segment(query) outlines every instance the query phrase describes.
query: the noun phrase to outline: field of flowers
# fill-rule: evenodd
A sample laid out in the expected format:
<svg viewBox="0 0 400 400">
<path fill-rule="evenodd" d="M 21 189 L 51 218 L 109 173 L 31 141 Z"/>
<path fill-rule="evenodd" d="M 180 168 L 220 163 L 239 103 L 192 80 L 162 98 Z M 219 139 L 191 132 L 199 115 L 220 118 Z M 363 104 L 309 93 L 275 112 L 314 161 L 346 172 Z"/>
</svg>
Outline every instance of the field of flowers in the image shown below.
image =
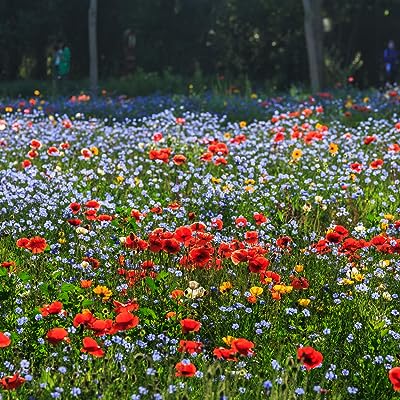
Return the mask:
<svg viewBox="0 0 400 400">
<path fill-rule="evenodd" d="M 400 137 L 399 94 L 395 91 L 375 94 L 375 98 L 322 95 L 302 101 L 292 99 L 215 101 L 221 112 L 205 112 L 204 104 L 213 100 L 143 100 L 75 98 L 52 104 L 38 98 L 0 104 L 0 399 L 265 399 L 396 399 L 400 388 L 400 195 Z M 235 121 L 236 107 L 242 114 L 249 110 L 248 117 Z"/>
</svg>

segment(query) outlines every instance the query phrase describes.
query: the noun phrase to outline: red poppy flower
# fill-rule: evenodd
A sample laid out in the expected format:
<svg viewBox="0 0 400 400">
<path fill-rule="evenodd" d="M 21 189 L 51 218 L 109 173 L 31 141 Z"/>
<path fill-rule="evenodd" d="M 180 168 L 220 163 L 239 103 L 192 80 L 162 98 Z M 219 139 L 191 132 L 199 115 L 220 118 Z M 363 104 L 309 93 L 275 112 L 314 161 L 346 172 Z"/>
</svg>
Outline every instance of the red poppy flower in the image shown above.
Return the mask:
<svg viewBox="0 0 400 400">
<path fill-rule="evenodd" d="M 359 173 L 361 172 L 363 167 L 362 164 L 355 162 L 357 163 L 354 163 L 350 164 L 350 167 L 354 172 Z"/>
<path fill-rule="evenodd" d="M 281 248 L 288 248 L 289 244 L 293 241 L 292 240 L 289 236 L 283 236 L 279 238 L 278 238 L 276 242 L 277 246 Z"/>
<path fill-rule="evenodd" d="M 382 159 L 379 159 L 372 161 L 370 164 L 371 169 L 377 169 L 382 167 L 383 163 L 384 163 Z"/>
<path fill-rule="evenodd" d="M 264 257 L 260 256 L 258 256 L 249 260 L 248 267 L 249 271 L 253 273 L 261 273 L 265 272 L 268 267 L 270 263 L 270 261 Z"/>
<path fill-rule="evenodd" d="M 201 342 L 197 342 L 188 340 L 180 340 L 179 346 L 177 350 L 182 353 L 186 352 L 190 354 L 197 353 L 201 353 L 203 344 Z"/>
<path fill-rule="evenodd" d="M 248 356 L 253 355 L 254 351 L 253 352 L 254 344 L 254 343 L 246 339 L 242 338 L 239 338 L 232 341 L 231 346 L 232 349 L 235 350 L 242 355 Z"/>
<path fill-rule="evenodd" d="M 14 390 L 18 388 L 26 381 L 24 377 L 20 377 L 18 373 L 17 373 L 12 376 L 7 376 L 3 377 L 0 381 L 0 384 L 4 390 Z"/>
<path fill-rule="evenodd" d="M 53 156 L 59 155 L 59 151 L 56 147 L 52 146 L 47 149 L 47 154 Z"/>
<path fill-rule="evenodd" d="M 152 139 L 154 142 L 158 142 L 159 141 L 163 138 L 163 134 L 160 132 L 154 134 Z"/>
<path fill-rule="evenodd" d="M 179 227 L 175 230 L 174 237 L 178 242 L 183 243 L 184 243 L 189 240 L 192 236 L 192 231 L 189 227 L 185 226 L 180 226 L 182 227 Z"/>
<path fill-rule="evenodd" d="M 183 333 L 196 332 L 198 332 L 199 331 L 201 327 L 201 323 L 195 320 L 191 319 L 184 319 L 180 321 Z"/>
<path fill-rule="evenodd" d="M 78 226 L 83 222 L 79 219 L 68 219 L 67 221 L 70 225 L 74 226 Z"/>
<path fill-rule="evenodd" d="M 232 253 L 230 259 L 231 257 L 232 262 L 236 265 L 242 262 L 248 261 L 248 251 L 245 249 L 239 249 L 241 250 L 236 250 L 233 252 Z"/>
<path fill-rule="evenodd" d="M 336 232 L 329 232 L 326 236 L 326 240 L 332 243 L 340 243 L 342 240 L 342 236 Z"/>
<path fill-rule="evenodd" d="M 291 281 L 291 287 L 292 285 L 294 289 L 299 290 L 303 290 L 308 289 L 309 285 L 309 283 L 307 279 L 303 277 L 298 278 L 293 276 L 290 277 Z"/>
<path fill-rule="evenodd" d="M 114 332 L 127 330 L 133 328 L 137 326 L 139 322 L 139 318 L 128 311 L 124 311 L 117 315 L 115 319 L 115 323 L 113 325 L 112 331 Z"/>
<path fill-rule="evenodd" d="M 191 261 L 199 266 L 203 266 L 208 263 L 211 259 L 211 256 L 213 252 L 213 248 L 203 247 L 194 247 L 189 253 L 189 257 Z"/>
<path fill-rule="evenodd" d="M 364 144 L 367 145 L 371 143 L 376 141 L 377 140 L 376 136 L 366 136 L 363 141 L 364 141 Z"/>
<path fill-rule="evenodd" d="M 16 241 L 17 248 L 18 247 L 23 248 L 27 248 L 28 245 L 30 240 L 27 238 L 21 238 Z"/>
<path fill-rule="evenodd" d="M 54 328 L 49 330 L 46 336 L 48 342 L 54 345 L 58 344 L 62 341 L 67 340 L 68 334 L 68 332 L 63 328 Z"/>
<path fill-rule="evenodd" d="M 175 254 L 179 252 L 180 250 L 180 244 L 176 239 L 170 238 L 172 239 L 165 239 L 163 242 L 163 250 L 170 254 Z"/>
<path fill-rule="evenodd" d="M 264 284 L 273 283 L 279 283 L 281 280 L 281 278 L 279 274 L 273 271 L 265 271 L 260 274 L 260 282 Z"/>
<path fill-rule="evenodd" d="M 21 164 L 22 168 L 26 169 L 27 168 L 31 167 L 32 166 L 32 162 L 29 160 L 25 159 Z"/>
<path fill-rule="evenodd" d="M 100 208 L 100 203 L 98 201 L 94 200 L 91 200 L 87 201 L 85 205 L 87 208 L 91 208 L 98 209 Z"/>
<path fill-rule="evenodd" d="M 42 146 L 41 142 L 39 140 L 33 139 L 32 141 L 31 139 L 30 146 L 31 148 L 36 150 L 41 148 Z"/>
<path fill-rule="evenodd" d="M 306 368 L 308 370 L 315 368 L 321 365 L 323 361 L 323 356 L 322 354 L 311 347 L 302 347 L 297 350 L 297 357 L 298 359 Z"/>
<path fill-rule="evenodd" d="M 88 353 L 96 357 L 102 357 L 104 356 L 104 352 L 99 345 L 93 338 L 89 337 L 85 337 L 83 340 L 83 347 L 80 352 Z"/>
<path fill-rule="evenodd" d="M 253 218 L 254 218 L 256 224 L 259 225 L 263 224 L 263 223 L 267 222 L 267 218 L 262 214 L 257 212 L 253 214 Z"/>
<path fill-rule="evenodd" d="M 179 155 L 175 155 L 173 158 L 173 160 L 174 164 L 179 166 L 180 165 L 184 164 L 185 163 L 187 159 L 184 155 L 180 154 Z"/>
<path fill-rule="evenodd" d="M 93 269 L 95 269 L 99 268 L 100 264 L 100 261 L 98 259 L 91 257 L 83 257 L 83 261 L 85 261 L 89 263 Z"/>
<path fill-rule="evenodd" d="M 103 320 L 99 319 L 95 319 L 94 321 L 88 324 L 88 328 L 94 331 L 96 336 L 102 336 L 108 333 L 111 328 L 113 324 L 113 321 L 109 319 Z"/>
<path fill-rule="evenodd" d="M 8 347 L 11 343 L 11 339 L 2 332 L 0 332 L 0 348 Z"/>
<path fill-rule="evenodd" d="M 393 386 L 393 389 L 396 391 L 400 391 L 400 367 L 393 367 L 389 372 L 389 379 Z"/>
<path fill-rule="evenodd" d="M 240 216 L 236 218 L 235 221 L 236 226 L 240 227 L 244 227 L 247 226 L 248 222 L 246 218 L 242 216 Z"/>
<path fill-rule="evenodd" d="M 211 162 L 213 155 L 213 153 L 211 152 L 207 152 L 203 154 L 202 155 L 200 158 L 202 161 L 208 162 Z"/>
<path fill-rule="evenodd" d="M 176 376 L 179 377 L 190 377 L 194 376 L 197 370 L 194 364 L 193 364 L 189 362 L 186 363 L 182 362 L 178 362 L 175 367 L 176 371 Z"/>
<path fill-rule="evenodd" d="M 245 234 L 245 239 L 246 243 L 251 244 L 249 245 L 256 244 L 257 244 L 258 240 L 258 232 L 256 231 L 247 231 Z"/>
<path fill-rule="evenodd" d="M 96 320 L 92 313 L 88 310 L 85 310 L 81 313 L 79 313 L 74 317 L 73 324 L 74 327 L 77 327 L 82 324 L 84 325 L 88 325 L 95 321 Z"/>
<path fill-rule="evenodd" d="M 39 154 L 36 150 L 30 150 L 27 154 L 28 157 L 32 159 L 35 158 L 36 158 L 40 155 Z"/>
<path fill-rule="evenodd" d="M 10 269 L 10 267 L 15 267 L 16 265 L 17 264 L 13 261 L 6 261 L 1 263 L 1 267 L 8 269 Z"/>
<path fill-rule="evenodd" d="M 213 219 L 211 224 L 213 228 L 216 228 L 218 230 L 222 230 L 223 226 L 223 221 L 220 219 L 218 218 L 214 218 L 216 219 Z"/>
<path fill-rule="evenodd" d="M 131 312 L 133 311 L 137 311 L 139 308 L 139 304 L 134 300 L 130 300 L 126 303 L 121 303 L 117 301 L 114 301 L 113 304 L 115 307 L 115 311 L 118 315 L 119 314 L 125 311 Z"/>
<path fill-rule="evenodd" d="M 221 359 L 229 361 L 237 361 L 237 358 L 235 357 L 237 353 L 238 352 L 234 349 L 230 348 L 229 349 L 222 347 L 218 347 L 220 348 L 215 348 L 213 352 L 214 356 L 218 358 L 219 359 Z"/>
<path fill-rule="evenodd" d="M 37 236 L 30 239 L 28 245 L 27 243 L 27 248 L 33 252 L 34 254 L 43 252 L 46 248 L 47 247 L 47 243 L 45 239 L 41 237 Z"/>
<path fill-rule="evenodd" d="M 85 216 L 87 220 L 96 220 L 97 218 L 97 209 L 90 209 L 86 211 L 85 212 Z"/>
<path fill-rule="evenodd" d="M 100 214 L 102 215 L 98 215 L 97 218 L 98 221 L 112 221 L 113 217 L 109 215 L 105 214 Z"/>
<path fill-rule="evenodd" d="M 42 316 L 47 316 L 51 314 L 58 314 L 62 311 L 63 305 L 61 302 L 57 301 L 55 301 L 49 305 L 45 305 L 41 308 L 40 309 Z"/>
<path fill-rule="evenodd" d="M 190 229 L 194 232 L 204 232 L 206 229 L 206 225 L 204 223 L 200 222 L 195 222 L 190 225 Z"/>
</svg>

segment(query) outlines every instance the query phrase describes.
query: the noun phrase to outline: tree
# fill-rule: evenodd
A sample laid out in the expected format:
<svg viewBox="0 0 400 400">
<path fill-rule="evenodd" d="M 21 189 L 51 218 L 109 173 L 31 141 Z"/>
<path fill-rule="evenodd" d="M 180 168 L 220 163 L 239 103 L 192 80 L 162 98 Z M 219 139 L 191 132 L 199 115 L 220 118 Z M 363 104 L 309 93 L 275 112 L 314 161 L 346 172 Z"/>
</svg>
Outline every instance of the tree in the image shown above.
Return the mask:
<svg viewBox="0 0 400 400">
<path fill-rule="evenodd" d="M 89 54 L 90 76 L 90 86 L 92 94 L 95 95 L 97 94 L 98 84 L 98 67 L 97 44 L 97 0 L 90 0 L 89 10 L 88 14 L 89 46 Z"/>
<path fill-rule="evenodd" d="M 311 85 L 312 90 L 314 93 L 320 91 L 323 84 L 323 71 L 324 67 L 323 50 L 323 40 L 322 17 L 321 8 L 322 0 L 303 0 L 304 14 L 304 21 L 306 42 L 308 57 L 309 69 Z"/>
</svg>

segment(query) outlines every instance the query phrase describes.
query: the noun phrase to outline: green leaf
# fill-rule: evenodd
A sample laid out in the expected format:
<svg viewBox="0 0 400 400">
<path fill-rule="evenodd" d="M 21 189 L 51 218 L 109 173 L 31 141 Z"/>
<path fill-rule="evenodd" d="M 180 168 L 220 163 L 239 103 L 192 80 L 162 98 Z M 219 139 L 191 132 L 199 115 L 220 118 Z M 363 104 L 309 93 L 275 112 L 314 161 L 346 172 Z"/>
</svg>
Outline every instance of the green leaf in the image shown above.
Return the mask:
<svg viewBox="0 0 400 400">
<path fill-rule="evenodd" d="M 149 308 L 140 308 L 138 313 L 139 313 L 140 316 L 147 316 L 152 318 L 153 319 L 157 319 L 157 315 L 154 310 L 153 310 Z"/>
<path fill-rule="evenodd" d="M 152 278 L 148 277 L 146 277 L 145 282 L 149 288 L 153 291 L 157 291 L 157 286 L 155 282 Z"/>
<path fill-rule="evenodd" d="M 165 279 L 170 275 L 169 273 L 165 271 L 161 271 L 160 274 L 159 272 L 156 278 L 156 281 L 161 281 Z"/>
<path fill-rule="evenodd" d="M 44 294 L 49 294 L 49 285 L 45 283 L 40 286 L 40 291 Z"/>
<path fill-rule="evenodd" d="M 31 277 L 27 272 L 23 271 L 22 272 L 18 274 L 18 277 L 25 283 L 30 281 L 31 279 Z"/>
<path fill-rule="evenodd" d="M 8 270 L 5 268 L 1 267 L 0 270 L 0 277 L 5 276 L 9 275 L 8 274 Z"/>
<path fill-rule="evenodd" d="M 70 283 L 63 283 L 61 287 L 61 291 L 64 293 L 72 292 L 77 291 L 77 287 L 74 285 Z"/>
<path fill-rule="evenodd" d="M 82 306 L 83 308 L 87 308 L 94 304 L 94 301 L 89 299 L 86 299 L 82 301 Z"/>
</svg>

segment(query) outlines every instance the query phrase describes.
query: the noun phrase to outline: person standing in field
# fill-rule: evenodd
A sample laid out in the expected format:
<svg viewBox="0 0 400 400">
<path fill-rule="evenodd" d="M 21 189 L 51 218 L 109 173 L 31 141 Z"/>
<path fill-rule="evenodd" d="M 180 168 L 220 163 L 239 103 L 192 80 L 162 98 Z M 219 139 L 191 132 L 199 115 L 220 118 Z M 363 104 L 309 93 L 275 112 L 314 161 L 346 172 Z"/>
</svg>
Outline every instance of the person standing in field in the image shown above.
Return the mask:
<svg viewBox="0 0 400 400">
<path fill-rule="evenodd" d="M 67 79 L 70 71 L 71 59 L 71 52 L 68 46 L 66 46 L 63 42 L 60 44 L 61 54 L 59 68 L 59 73 L 60 79 Z"/>
<path fill-rule="evenodd" d="M 399 55 L 397 50 L 396 50 L 394 41 L 390 40 L 387 47 L 384 51 L 385 76 L 386 82 L 389 83 L 394 83 L 396 80 L 397 71 L 399 64 Z"/>
</svg>

